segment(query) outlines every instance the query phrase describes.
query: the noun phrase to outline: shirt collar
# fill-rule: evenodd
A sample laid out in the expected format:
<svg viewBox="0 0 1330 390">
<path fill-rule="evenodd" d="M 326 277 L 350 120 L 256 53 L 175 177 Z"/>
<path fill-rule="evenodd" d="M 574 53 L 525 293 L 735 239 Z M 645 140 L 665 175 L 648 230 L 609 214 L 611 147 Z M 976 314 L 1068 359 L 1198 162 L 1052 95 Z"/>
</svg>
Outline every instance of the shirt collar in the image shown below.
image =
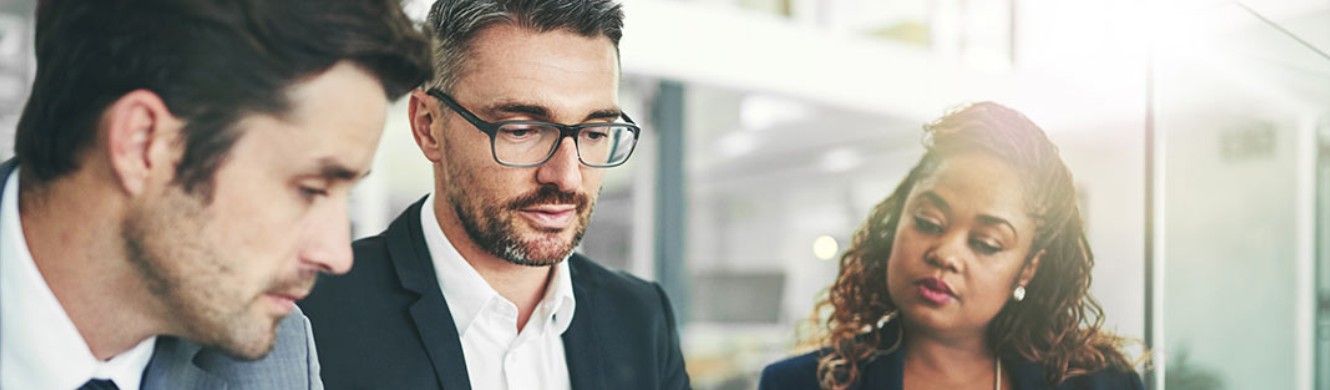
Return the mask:
<svg viewBox="0 0 1330 390">
<path fill-rule="evenodd" d="M 546 308 L 545 317 L 553 326 L 556 333 L 561 334 L 567 330 L 575 312 L 576 302 L 573 290 L 568 259 L 564 259 L 556 267 L 542 304 Z"/>
<path fill-rule="evenodd" d="M 434 211 L 437 194 L 431 193 L 423 203 L 421 209 L 421 225 L 427 248 L 434 264 L 439 284 L 459 335 L 464 335 L 481 311 L 496 300 L 506 302 L 460 254 L 443 233 Z M 561 334 L 569 327 L 575 310 L 575 300 L 568 263 L 566 258 L 554 267 L 551 281 L 547 289 L 537 312 Z"/>
<path fill-rule="evenodd" d="M 96 358 L 51 290 L 33 260 L 21 227 L 18 204 L 19 168 L 8 177 L 4 192 L 0 197 L 0 312 L 0 374 L 0 388 L 76 388 L 93 378 L 113 380 L 120 389 L 135 390 L 139 388 L 143 372 L 152 358 L 156 337 L 150 337 L 131 349 L 104 362 Z"/>
</svg>

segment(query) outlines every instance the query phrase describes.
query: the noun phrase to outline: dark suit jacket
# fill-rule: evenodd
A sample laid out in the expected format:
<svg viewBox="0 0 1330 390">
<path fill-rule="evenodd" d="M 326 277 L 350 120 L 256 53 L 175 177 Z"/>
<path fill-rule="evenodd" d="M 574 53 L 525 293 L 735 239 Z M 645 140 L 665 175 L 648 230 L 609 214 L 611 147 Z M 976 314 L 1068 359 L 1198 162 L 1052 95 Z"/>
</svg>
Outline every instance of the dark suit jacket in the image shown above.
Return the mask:
<svg viewBox="0 0 1330 390">
<path fill-rule="evenodd" d="M 355 265 L 347 275 L 323 278 L 308 298 L 300 303 L 311 320 L 323 370 L 324 384 L 330 389 L 431 389 L 462 390 L 471 389 L 458 333 L 441 291 L 420 225 L 423 200 L 412 205 L 381 234 L 354 242 Z M 562 336 L 572 389 L 689 389 L 671 305 L 659 286 L 624 273 L 607 270 L 577 253 L 568 259 L 576 303 L 574 319 Z"/>
<path fill-rule="evenodd" d="M 1144 390 L 1144 384 L 1136 371 L 1124 372 L 1105 370 L 1072 378 L 1054 387 L 1045 382 L 1043 368 L 1038 364 L 1018 359 L 1002 359 L 1003 371 L 1010 379 L 1015 390 Z M 828 352 L 824 349 L 773 363 L 763 370 L 758 390 L 820 390 L 816 373 L 819 359 Z M 853 389 L 875 389 L 900 390 L 903 386 L 903 352 L 898 349 L 860 366 L 861 379 Z M 895 338 L 883 341 L 884 345 L 895 344 Z M 893 328 L 883 330 L 890 334 L 898 334 Z M 893 321 L 888 327 L 898 326 L 899 321 Z"/>
<path fill-rule="evenodd" d="M 144 373 L 141 388 L 146 390 L 161 389 L 190 389 L 213 390 L 236 389 L 268 389 L 279 390 L 302 389 L 323 389 L 319 379 L 319 368 L 309 324 L 298 308 L 279 322 L 274 349 L 262 359 L 251 361 L 233 359 L 218 351 L 204 347 L 187 340 L 169 336 L 159 336 L 151 360 Z M 17 166 L 17 160 L 12 159 L 0 165 L 0 194 L 4 193 L 9 177 Z M 35 327 L 45 324 L 30 324 Z"/>
</svg>

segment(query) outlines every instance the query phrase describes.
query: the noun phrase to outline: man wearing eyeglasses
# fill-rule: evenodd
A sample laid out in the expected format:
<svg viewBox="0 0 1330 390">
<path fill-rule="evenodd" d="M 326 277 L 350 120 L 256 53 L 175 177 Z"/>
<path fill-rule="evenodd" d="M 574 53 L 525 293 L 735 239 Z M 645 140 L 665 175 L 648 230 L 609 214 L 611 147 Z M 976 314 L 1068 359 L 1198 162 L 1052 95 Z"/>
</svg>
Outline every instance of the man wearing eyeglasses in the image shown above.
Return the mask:
<svg viewBox="0 0 1330 390">
<path fill-rule="evenodd" d="M 440 0 L 433 5 L 426 24 L 435 44 L 437 77 L 412 95 L 409 108 L 413 137 L 434 170 L 434 191 L 407 209 L 383 234 L 354 243 L 356 266 L 347 276 L 327 278 L 302 305 L 313 324 L 327 388 L 479 389 L 682 389 L 689 387 L 670 303 L 658 285 L 601 266 L 574 251 L 588 225 L 605 172 L 628 161 L 641 131 L 618 106 L 618 44 L 623 23 L 620 5 L 604 0 Z"/>
</svg>

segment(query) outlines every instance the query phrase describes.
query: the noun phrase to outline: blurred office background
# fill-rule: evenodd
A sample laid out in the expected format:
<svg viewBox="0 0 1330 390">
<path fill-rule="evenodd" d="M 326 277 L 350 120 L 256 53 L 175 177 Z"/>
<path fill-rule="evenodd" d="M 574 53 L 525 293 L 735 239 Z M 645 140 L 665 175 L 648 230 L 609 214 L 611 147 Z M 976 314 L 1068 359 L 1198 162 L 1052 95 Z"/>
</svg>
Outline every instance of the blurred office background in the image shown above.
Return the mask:
<svg viewBox="0 0 1330 390">
<path fill-rule="evenodd" d="M 679 312 L 687 366 L 698 389 L 750 389 L 763 365 L 794 353 L 812 307 L 836 273 L 837 258 L 872 205 L 887 195 L 921 154 L 920 125 L 963 101 L 994 100 L 1025 112 L 1051 135 L 1074 173 L 1097 262 L 1092 290 L 1107 312 L 1106 328 L 1146 342 L 1155 355 L 1148 381 L 1152 389 L 1330 389 L 1330 56 L 1330 0 L 1195 1 L 1097 0 L 624 0 L 627 19 L 622 48 L 622 106 L 647 129 L 630 164 L 609 171 L 594 220 L 581 250 L 602 263 L 663 283 Z M 358 188 L 352 201 L 355 236 L 372 235 L 431 188 L 431 170 L 409 137 L 404 104 L 399 102 L 389 119 L 373 174 Z M 32 0 L 4 0 L 0 14 L 0 156 L 12 156 L 12 132 L 32 82 Z M 422 19 L 430 0 L 407 0 L 408 13 Z"/>
</svg>

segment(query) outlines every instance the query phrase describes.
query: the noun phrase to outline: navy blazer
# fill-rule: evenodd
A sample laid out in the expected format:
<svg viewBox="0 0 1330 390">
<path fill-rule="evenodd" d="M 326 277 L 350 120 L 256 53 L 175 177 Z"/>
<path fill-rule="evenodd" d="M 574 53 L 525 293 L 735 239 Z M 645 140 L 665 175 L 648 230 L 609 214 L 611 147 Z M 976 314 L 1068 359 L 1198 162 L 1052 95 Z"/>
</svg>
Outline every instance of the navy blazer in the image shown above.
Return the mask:
<svg viewBox="0 0 1330 390">
<path fill-rule="evenodd" d="M 1003 369 L 1016 390 L 1144 390 L 1144 385 L 1139 375 L 1134 371 L 1124 372 L 1105 370 L 1071 378 L 1056 386 L 1052 386 L 1045 381 L 1042 365 L 1018 359 L 1003 359 Z M 758 390 L 813 390 L 820 389 L 817 376 L 818 360 L 829 351 L 825 349 L 786 359 L 767 366 L 762 373 Z M 899 349 L 866 363 L 861 363 L 861 380 L 851 389 L 872 389 L 901 390 L 903 386 L 903 352 Z M 895 343 L 893 338 L 882 342 L 887 345 Z M 889 329 L 885 331 L 895 333 Z"/>
<path fill-rule="evenodd" d="M 325 386 L 329 389 L 426 389 L 471 390 L 458 333 L 439 283 L 420 225 L 423 199 L 410 206 L 382 234 L 356 241 L 353 245 L 355 264 L 349 274 L 322 278 L 309 297 L 300 303 L 313 326 Z M 621 272 L 611 271 L 576 253 L 568 259 L 576 304 L 572 322 L 562 336 L 572 389 L 689 389 L 672 308 L 660 286 Z"/>
</svg>

